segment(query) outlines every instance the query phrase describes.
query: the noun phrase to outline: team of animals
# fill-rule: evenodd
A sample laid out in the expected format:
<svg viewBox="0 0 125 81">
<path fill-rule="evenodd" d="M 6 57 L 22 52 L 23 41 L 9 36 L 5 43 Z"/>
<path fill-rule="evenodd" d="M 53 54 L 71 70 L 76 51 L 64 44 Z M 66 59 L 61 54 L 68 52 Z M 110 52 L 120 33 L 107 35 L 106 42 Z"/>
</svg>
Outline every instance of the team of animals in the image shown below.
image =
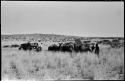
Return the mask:
<svg viewBox="0 0 125 81">
<path fill-rule="evenodd" d="M 124 46 L 124 42 L 122 43 L 118 42 L 121 40 L 119 39 L 115 39 L 111 41 L 110 40 L 106 40 L 98 41 L 95 43 L 91 43 L 91 41 L 83 41 L 82 43 L 80 39 L 75 39 L 75 40 L 74 44 L 73 42 L 67 42 L 63 43 L 53 44 L 49 46 L 48 47 L 48 51 L 54 51 L 69 52 L 93 52 L 98 55 L 99 55 L 99 49 L 100 51 L 98 44 L 104 44 L 109 45 L 113 48 L 118 48 L 122 46 Z M 15 44 L 13 45 L 5 45 L 2 47 L 6 48 L 10 47 L 12 48 L 19 47 L 19 50 L 26 50 L 24 51 L 28 50 L 32 50 L 37 51 L 37 52 L 42 51 L 42 44 L 44 43 L 40 43 L 40 40 L 38 43 L 34 42 L 36 43 L 29 42 L 20 44 L 20 45 Z"/>
<path fill-rule="evenodd" d="M 99 48 L 98 43 L 89 43 L 91 44 L 85 43 L 80 43 L 74 42 L 76 43 L 70 42 L 65 42 L 67 43 L 63 43 L 53 44 L 48 47 L 48 51 L 54 51 L 69 52 L 93 52 L 98 55 L 99 55 Z M 19 50 L 23 49 L 24 50 L 33 50 L 38 51 L 36 52 L 42 51 L 42 46 L 40 46 L 44 43 L 39 44 L 37 43 L 33 43 L 27 42 L 29 43 L 24 43 L 20 45 Z"/>
<path fill-rule="evenodd" d="M 75 43 L 69 42 L 68 43 L 64 43 L 54 44 L 48 47 L 48 51 L 55 51 L 68 52 L 96 52 L 94 53 L 98 55 L 99 53 L 99 47 L 97 43 L 93 44 L 94 43 L 90 44 L 81 44 L 79 45 Z"/>
</svg>

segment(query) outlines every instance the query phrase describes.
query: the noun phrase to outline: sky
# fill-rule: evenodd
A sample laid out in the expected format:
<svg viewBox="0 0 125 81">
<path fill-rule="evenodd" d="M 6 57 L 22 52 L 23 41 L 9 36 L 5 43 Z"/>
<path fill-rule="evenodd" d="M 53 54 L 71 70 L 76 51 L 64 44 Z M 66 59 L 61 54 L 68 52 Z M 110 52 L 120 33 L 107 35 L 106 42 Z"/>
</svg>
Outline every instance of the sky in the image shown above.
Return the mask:
<svg viewBox="0 0 125 81">
<path fill-rule="evenodd" d="M 44 34 L 54 34 L 67 35 L 87 37 L 89 36 L 92 37 L 111 37 L 115 36 L 116 37 L 124 37 L 124 2 L 88 2 L 80 1 L 82 2 L 73 1 L 75 2 L 61 1 L 15 1 L 1 1 L 1 34 L 31 34 L 35 33 Z"/>
</svg>

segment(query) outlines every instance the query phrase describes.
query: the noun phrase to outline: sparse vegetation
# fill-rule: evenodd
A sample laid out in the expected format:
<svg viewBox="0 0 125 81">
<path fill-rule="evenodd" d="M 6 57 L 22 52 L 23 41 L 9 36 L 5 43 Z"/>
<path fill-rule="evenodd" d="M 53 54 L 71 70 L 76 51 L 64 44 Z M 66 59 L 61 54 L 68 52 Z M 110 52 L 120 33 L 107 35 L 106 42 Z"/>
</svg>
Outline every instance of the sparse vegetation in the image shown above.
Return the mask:
<svg viewBox="0 0 125 81">
<path fill-rule="evenodd" d="M 81 53 L 74 54 L 74 57 L 72 58 L 69 53 L 53 52 L 45 52 L 47 53 L 42 52 L 38 54 L 37 53 L 31 54 L 15 54 L 17 53 L 11 54 L 10 52 L 7 54 L 3 54 L 2 57 L 2 73 L 3 79 L 5 75 L 6 75 L 10 76 L 7 78 L 13 79 L 14 77 L 18 79 L 30 79 L 34 78 L 39 79 L 51 79 L 55 80 L 66 79 L 80 79 L 99 80 L 111 80 L 109 79 L 123 80 L 124 76 L 124 55 L 123 48 L 121 48 L 116 50 L 114 49 L 106 50 L 108 50 L 108 53 L 103 51 L 100 53 L 100 57 L 98 58 L 95 54 L 87 53 L 79 54 Z M 10 57 L 6 57 L 9 55 L 14 55 Z"/>
<path fill-rule="evenodd" d="M 65 52 L 58 52 L 60 51 L 54 52 L 46 51 L 44 50 L 40 52 L 28 51 L 18 51 L 17 49 L 11 48 L 9 48 L 13 50 L 7 50 L 6 48 L 2 49 L 2 75 L 1 75 L 3 80 L 5 79 L 14 80 L 12 79 L 21 80 L 63 80 L 86 80 L 124 80 L 124 47 L 116 48 L 108 47 L 110 48 L 101 48 L 100 52 L 99 57 L 93 53 L 88 52 L 84 53 L 77 52 L 79 53 L 71 52 L 73 53 Z"/>
</svg>

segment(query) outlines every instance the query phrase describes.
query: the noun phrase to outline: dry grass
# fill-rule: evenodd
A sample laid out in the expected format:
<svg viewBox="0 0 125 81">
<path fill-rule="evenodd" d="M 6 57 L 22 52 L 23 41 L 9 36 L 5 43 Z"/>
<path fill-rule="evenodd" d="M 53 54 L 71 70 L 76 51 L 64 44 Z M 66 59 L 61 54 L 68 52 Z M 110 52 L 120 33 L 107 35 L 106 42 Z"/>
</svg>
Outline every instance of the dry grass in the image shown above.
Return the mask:
<svg viewBox="0 0 125 81">
<path fill-rule="evenodd" d="M 93 80 L 123 80 L 124 78 L 124 48 L 114 49 L 113 48 L 109 49 L 104 48 L 104 49 L 101 50 L 99 58 L 94 54 L 92 53 L 75 53 L 69 54 L 71 53 L 53 52 L 43 51 L 39 53 L 34 52 L 30 52 L 30 54 L 27 50 L 27 52 L 19 51 L 10 51 L 2 52 L 2 79 L 5 80 L 3 79 L 14 80 L 12 79 L 19 80 L 61 80 L 72 80 L 76 79 Z"/>
</svg>

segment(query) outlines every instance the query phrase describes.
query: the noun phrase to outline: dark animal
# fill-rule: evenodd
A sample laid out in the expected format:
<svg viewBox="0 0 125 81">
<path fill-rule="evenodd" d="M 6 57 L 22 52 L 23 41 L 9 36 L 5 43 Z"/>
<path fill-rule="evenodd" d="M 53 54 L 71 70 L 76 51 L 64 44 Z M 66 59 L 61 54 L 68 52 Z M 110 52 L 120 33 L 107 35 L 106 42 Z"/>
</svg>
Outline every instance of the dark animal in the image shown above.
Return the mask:
<svg viewBox="0 0 125 81">
<path fill-rule="evenodd" d="M 99 49 L 100 51 L 98 44 L 96 44 L 95 47 L 95 55 L 96 53 L 98 57 L 99 55 Z"/>
<path fill-rule="evenodd" d="M 71 42 L 67 43 L 65 43 L 61 45 L 60 50 L 63 52 L 73 52 L 74 50 L 74 44 Z"/>
<path fill-rule="evenodd" d="M 91 42 L 92 41 L 87 40 L 89 41 L 84 41 L 82 42 L 87 44 Z"/>
<path fill-rule="evenodd" d="M 5 45 L 2 47 L 6 48 L 10 47 L 10 45 Z"/>
<path fill-rule="evenodd" d="M 42 47 L 39 46 L 38 43 L 31 43 L 27 42 L 29 43 L 24 43 L 20 45 L 19 50 L 23 49 L 24 50 L 33 50 L 37 51 L 37 52 L 42 50 Z"/>
<path fill-rule="evenodd" d="M 87 51 L 92 52 L 90 45 L 91 44 L 84 43 L 80 44 L 74 43 L 74 51 L 77 52 L 89 52 Z"/>
<path fill-rule="evenodd" d="M 109 40 L 102 40 L 102 42 L 101 40 L 102 44 L 112 45 L 110 44 L 113 43 Z"/>
<path fill-rule="evenodd" d="M 80 52 L 92 52 L 92 51 L 90 47 L 91 46 L 85 45 L 81 45 Z"/>
<path fill-rule="evenodd" d="M 48 47 L 49 52 L 50 51 L 59 51 L 59 46 L 55 44 L 54 44 Z"/>
<path fill-rule="evenodd" d="M 38 52 L 42 50 L 42 47 L 38 46 L 35 50 Z"/>
<path fill-rule="evenodd" d="M 54 44 L 48 47 L 48 50 L 51 51 L 60 51 L 62 43 L 57 44 L 59 45 Z"/>
<path fill-rule="evenodd" d="M 13 48 L 14 47 L 19 47 L 19 45 L 15 44 L 10 46 Z"/>
<path fill-rule="evenodd" d="M 31 47 L 31 48 L 36 49 L 38 47 L 38 43 L 30 43 Z"/>
<path fill-rule="evenodd" d="M 42 47 L 37 43 L 30 43 L 32 49 L 33 49 L 38 52 L 42 50 Z M 41 44 L 43 44 L 42 42 Z"/>
<path fill-rule="evenodd" d="M 81 45 L 79 45 L 75 43 L 74 46 L 74 51 L 76 52 L 80 52 L 81 50 Z"/>
<path fill-rule="evenodd" d="M 6 45 L 2 46 L 5 48 L 9 47 L 14 48 L 19 47 L 21 45 L 14 44 L 12 45 Z"/>
<path fill-rule="evenodd" d="M 24 43 L 20 45 L 19 50 L 23 49 L 24 50 L 32 50 L 31 44 L 28 42 L 29 43 Z"/>
</svg>

